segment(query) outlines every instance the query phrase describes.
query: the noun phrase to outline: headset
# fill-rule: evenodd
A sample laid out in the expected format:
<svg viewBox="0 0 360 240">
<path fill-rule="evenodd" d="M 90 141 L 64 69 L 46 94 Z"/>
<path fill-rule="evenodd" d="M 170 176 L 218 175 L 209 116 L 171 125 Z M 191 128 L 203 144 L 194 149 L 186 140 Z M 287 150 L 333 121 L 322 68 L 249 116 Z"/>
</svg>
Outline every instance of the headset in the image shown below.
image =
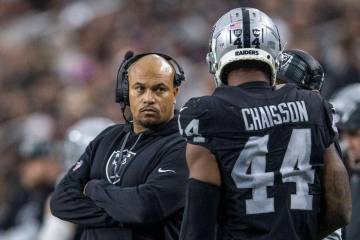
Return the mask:
<svg viewBox="0 0 360 240">
<path fill-rule="evenodd" d="M 116 102 L 125 105 L 122 107 L 129 106 L 129 87 L 128 70 L 131 65 L 141 58 L 147 55 L 154 54 L 159 56 L 163 58 L 168 61 L 171 66 L 173 67 L 175 72 L 174 77 L 174 85 L 179 87 L 185 79 L 185 75 L 183 70 L 176 60 L 169 56 L 165 54 L 154 52 L 145 53 L 134 55 L 133 51 L 128 51 L 125 55 L 123 60 L 118 70 L 116 80 L 117 78 L 116 93 Z"/>
</svg>

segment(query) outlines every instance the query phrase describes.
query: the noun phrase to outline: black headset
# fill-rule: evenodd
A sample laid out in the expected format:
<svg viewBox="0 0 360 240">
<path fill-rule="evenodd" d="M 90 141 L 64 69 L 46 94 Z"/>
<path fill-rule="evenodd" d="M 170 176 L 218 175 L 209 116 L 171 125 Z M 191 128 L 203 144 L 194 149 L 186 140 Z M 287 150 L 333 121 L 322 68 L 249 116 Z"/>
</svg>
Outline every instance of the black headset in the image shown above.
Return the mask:
<svg viewBox="0 0 360 240">
<path fill-rule="evenodd" d="M 121 64 L 118 70 L 117 74 L 116 97 L 116 102 L 125 104 L 123 106 L 129 105 L 129 89 L 128 70 L 131 65 L 138 60 L 143 57 L 147 55 L 154 54 L 162 57 L 169 62 L 169 64 L 173 67 L 175 72 L 174 77 L 174 86 L 180 86 L 185 79 L 184 71 L 183 70 L 176 60 L 169 56 L 161 53 L 152 52 L 139 54 L 135 55 L 132 51 L 128 51 L 125 55 L 124 59 Z"/>
</svg>

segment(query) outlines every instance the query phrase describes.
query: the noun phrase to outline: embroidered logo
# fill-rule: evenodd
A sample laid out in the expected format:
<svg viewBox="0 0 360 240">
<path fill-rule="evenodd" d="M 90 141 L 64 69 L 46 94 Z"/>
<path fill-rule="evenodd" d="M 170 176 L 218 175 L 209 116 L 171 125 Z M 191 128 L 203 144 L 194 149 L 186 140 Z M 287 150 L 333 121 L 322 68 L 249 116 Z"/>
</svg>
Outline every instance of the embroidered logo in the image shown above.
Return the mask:
<svg viewBox="0 0 360 240">
<path fill-rule="evenodd" d="M 158 170 L 159 173 L 166 173 L 167 172 L 176 173 L 176 171 L 168 169 L 164 169 L 160 168 Z"/>
<path fill-rule="evenodd" d="M 107 179 L 110 183 L 115 184 L 119 182 L 121 178 L 121 173 L 126 165 L 127 165 L 130 159 L 134 157 L 137 154 L 128 150 L 124 150 L 122 155 L 122 159 L 120 159 L 121 155 L 120 151 L 114 151 L 109 158 L 106 165 L 106 175 Z"/>
<path fill-rule="evenodd" d="M 76 171 L 77 170 L 82 166 L 83 162 L 83 160 L 79 160 L 78 163 L 77 161 L 72 170 L 72 171 Z"/>
</svg>

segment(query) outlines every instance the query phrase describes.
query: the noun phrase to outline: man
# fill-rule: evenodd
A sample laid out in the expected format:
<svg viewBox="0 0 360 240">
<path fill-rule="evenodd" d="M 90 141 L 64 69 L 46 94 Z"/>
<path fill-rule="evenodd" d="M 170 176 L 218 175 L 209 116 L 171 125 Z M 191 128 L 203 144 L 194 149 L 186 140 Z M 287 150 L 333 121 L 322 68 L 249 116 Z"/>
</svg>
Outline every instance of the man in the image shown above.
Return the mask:
<svg viewBox="0 0 360 240">
<path fill-rule="evenodd" d="M 273 88 L 281 45 L 277 29 L 270 18 L 259 10 L 250 8 L 238 8 L 230 11 L 220 18 L 214 26 L 210 42 L 210 51 L 207 57 L 210 69 L 219 85 L 228 85 L 217 88 L 212 96 L 192 99 L 182 108 L 179 117 L 180 132 L 187 138 L 186 159 L 191 174 L 188 182 L 185 211 L 180 238 L 181 240 L 206 239 L 214 239 L 216 224 L 217 228 L 216 234 L 218 240 L 236 239 L 320 239 L 349 222 L 351 210 L 351 202 L 347 173 L 334 147 L 335 129 L 332 128 L 332 115 L 328 104 L 317 93 L 298 89 L 295 85 L 287 84 L 279 88 Z"/>
<path fill-rule="evenodd" d="M 133 56 L 128 53 L 118 72 L 117 101 L 125 105 L 129 104 L 133 119 L 131 124 L 120 124 L 109 127 L 101 133 L 90 143 L 85 152 L 56 188 L 51 201 L 51 210 L 54 215 L 62 219 L 84 226 L 84 231 L 81 239 L 122 240 L 156 240 L 160 239 L 169 240 L 178 239 L 184 203 L 183 193 L 187 174 L 185 159 L 185 144 L 178 132 L 176 121 L 174 117 L 174 104 L 181 82 L 184 78 L 182 70 L 174 60 L 168 56 L 161 54 L 142 54 Z M 176 73 L 174 62 L 180 73 Z"/>
<path fill-rule="evenodd" d="M 347 148 L 347 152 L 346 156 L 348 168 L 351 174 L 351 178 L 350 179 L 352 196 L 353 208 L 353 213 L 350 225 L 346 229 L 347 236 L 347 240 L 354 240 L 359 238 L 360 232 L 360 220 L 359 216 L 360 208 L 360 150 L 360 103 L 357 103 L 355 108 L 350 112 L 348 118 L 342 120 L 339 124 L 343 139 Z"/>
<path fill-rule="evenodd" d="M 312 55 L 305 51 L 297 49 L 293 49 L 291 50 L 286 50 L 282 53 L 280 66 L 277 72 L 276 78 L 277 78 L 276 84 L 288 83 L 295 84 L 302 89 L 314 91 L 320 94 L 324 79 L 324 71 L 321 65 Z M 342 232 L 340 228 L 325 238 L 325 240 L 342 240 Z M 334 143 L 339 155 L 342 156 L 340 146 L 336 140 Z M 332 108 L 334 116 L 335 114 L 335 109 Z"/>
</svg>

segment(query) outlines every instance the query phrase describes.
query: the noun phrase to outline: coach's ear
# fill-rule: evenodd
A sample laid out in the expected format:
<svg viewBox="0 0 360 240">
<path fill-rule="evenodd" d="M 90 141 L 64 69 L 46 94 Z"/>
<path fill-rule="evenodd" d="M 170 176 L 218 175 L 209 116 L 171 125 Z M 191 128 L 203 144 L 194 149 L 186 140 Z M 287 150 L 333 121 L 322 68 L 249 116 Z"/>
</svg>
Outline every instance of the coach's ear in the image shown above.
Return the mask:
<svg viewBox="0 0 360 240">
<path fill-rule="evenodd" d="M 173 88 L 173 93 L 176 98 L 179 92 L 179 86 Z"/>
<path fill-rule="evenodd" d="M 177 86 L 178 87 L 174 87 L 173 90 L 174 99 L 173 104 L 176 104 L 176 98 L 179 92 L 179 87 Z"/>
</svg>

